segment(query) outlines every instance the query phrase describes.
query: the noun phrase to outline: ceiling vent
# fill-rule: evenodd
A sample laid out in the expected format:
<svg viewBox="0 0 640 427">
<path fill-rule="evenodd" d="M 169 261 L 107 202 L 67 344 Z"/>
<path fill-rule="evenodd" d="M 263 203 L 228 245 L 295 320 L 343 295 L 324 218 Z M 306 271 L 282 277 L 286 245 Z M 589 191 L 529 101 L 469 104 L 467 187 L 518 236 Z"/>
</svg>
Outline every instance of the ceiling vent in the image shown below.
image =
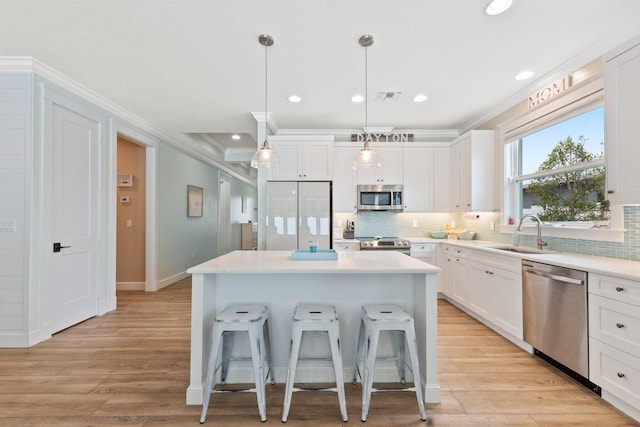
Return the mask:
<svg viewBox="0 0 640 427">
<path fill-rule="evenodd" d="M 379 91 L 377 94 L 375 101 L 380 102 L 385 104 L 389 104 L 397 102 L 401 94 L 401 92 L 388 91 Z"/>
</svg>

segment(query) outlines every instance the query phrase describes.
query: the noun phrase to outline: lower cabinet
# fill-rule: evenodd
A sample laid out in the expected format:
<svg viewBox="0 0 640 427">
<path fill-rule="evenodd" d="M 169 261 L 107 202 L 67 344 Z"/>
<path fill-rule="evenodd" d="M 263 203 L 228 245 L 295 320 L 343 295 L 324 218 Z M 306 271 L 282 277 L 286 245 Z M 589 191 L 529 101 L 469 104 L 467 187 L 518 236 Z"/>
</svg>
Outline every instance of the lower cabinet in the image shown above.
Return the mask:
<svg viewBox="0 0 640 427">
<path fill-rule="evenodd" d="M 480 319 L 485 319 L 490 326 L 496 326 L 519 340 L 523 340 L 522 294 L 520 258 L 495 256 L 480 250 L 458 248 L 454 245 L 444 244 L 442 258 L 439 266 L 443 269 L 443 279 L 442 292 L 450 298 L 475 314 Z"/>
<path fill-rule="evenodd" d="M 607 392 L 637 409 L 640 409 L 640 304 L 638 300 L 640 293 L 640 281 L 636 281 L 591 273 L 589 279 L 589 379 Z"/>
<path fill-rule="evenodd" d="M 450 261 L 450 266 L 451 272 L 450 276 L 451 284 L 451 297 L 458 302 L 466 306 L 470 306 L 471 288 L 471 282 L 469 279 L 469 273 L 466 256 L 466 250 L 450 246 L 451 250 Z"/>
</svg>

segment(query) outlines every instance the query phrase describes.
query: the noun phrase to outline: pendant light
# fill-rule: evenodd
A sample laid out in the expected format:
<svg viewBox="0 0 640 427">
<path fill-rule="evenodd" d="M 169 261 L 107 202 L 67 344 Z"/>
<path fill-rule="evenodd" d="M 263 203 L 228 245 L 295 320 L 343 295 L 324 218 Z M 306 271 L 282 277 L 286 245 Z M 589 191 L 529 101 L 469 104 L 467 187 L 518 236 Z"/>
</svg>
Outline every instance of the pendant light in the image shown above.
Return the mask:
<svg viewBox="0 0 640 427">
<path fill-rule="evenodd" d="M 260 44 L 265 47 L 265 106 L 264 113 L 265 135 L 265 139 L 261 148 L 259 148 L 253 156 L 250 164 L 252 168 L 258 168 L 262 166 L 270 167 L 274 165 L 278 165 L 280 160 L 278 155 L 274 151 L 270 149 L 268 141 L 267 98 L 267 88 L 268 84 L 267 73 L 267 48 L 273 44 L 274 40 L 272 36 L 267 34 L 261 34 L 258 39 Z"/>
<path fill-rule="evenodd" d="M 367 53 L 368 47 L 372 45 L 374 40 L 372 35 L 362 35 L 359 40 L 359 45 L 365 48 L 365 116 L 364 139 L 364 147 L 354 156 L 353 169 L 370 169 L 379 168 L 381 165 L 379 157 L 376 152 L 369 148 L 368 119 L 368 58 Z"/>
</svg>

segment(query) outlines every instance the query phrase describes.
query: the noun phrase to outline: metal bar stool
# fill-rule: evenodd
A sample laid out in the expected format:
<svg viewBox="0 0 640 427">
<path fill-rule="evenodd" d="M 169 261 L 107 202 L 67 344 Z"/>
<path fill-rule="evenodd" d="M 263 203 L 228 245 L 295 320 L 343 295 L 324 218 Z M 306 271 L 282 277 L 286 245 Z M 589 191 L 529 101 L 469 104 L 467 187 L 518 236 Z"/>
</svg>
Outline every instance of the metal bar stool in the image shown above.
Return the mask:
<svg viewBox="0 0 640 427">
<path fill-rule="evenodd" d="M 397 305 L 388 304 L 374 305 L 363 305 L 361 312 L 361 320 L 356 355 L 356 364 L 353 379 L 354 385 L 360 376 L 362 383 L 362 412 L 361 421 L 366 421 L 372 392 L 385 391 L 415 391 L 421 418 L 424 422 L 426 418 L 423 401 L 416 341 L 413 317 L 401 307 Z M 400 333 L 400 338 L 396 345 L 396 352 L 395 356 L 401 383 L 405 384 L 405 338 L 408 349 L 413 377 L 414 387 L 399 389 L 373 389 L 373 376 L 375 369 L 377 348 L 379 339 L 380 331 L 394 331 Z M 361 374 L 361 358 L 364 368 Z"/>
<path fill-rule="evenodd" d="M 293 318 L 290 356 L 285 390 L 282 422 L 286 422 L 290 408 L 292 392 L 296 391 L 337 391 L 341 413 L 343 421 L 348 421 L 345 396 L 340 343 L 339 320 L 335 307 L 331 305 L 298 305 L 295 310 Z M 303 332 L 320 331 L 327 332 L 331 350 L 336 382 L 336 388 L 308 389 L 294 388 L 295 375 Z"/>
<path fill-rule="evenodd" d="M 265 376 L 273 385 L 274 381 L 270 368 L 270 345 L 268 323 L 269 312 L 267 307 L 262 305 L 230 305 L 216 317 L 213 325 L 212 336 L 212 344 L 209 358 L 207 375 L 203 399 L 203 406 L 200 423 L 205 423 L 211 393 L 223 393 L 239 391 L 248 391 L 256 393 L 257 400 L 261 421 L 266 421 Z M 225 384 L 236 331 L 248 333 L 255 380 L 255 388 L 238 390 L 214 390 L 216 372 L 221 369 L 221 385 Z M 222 361 L 218 364 L 220 349 L 222 341 Z"/>
</svg>

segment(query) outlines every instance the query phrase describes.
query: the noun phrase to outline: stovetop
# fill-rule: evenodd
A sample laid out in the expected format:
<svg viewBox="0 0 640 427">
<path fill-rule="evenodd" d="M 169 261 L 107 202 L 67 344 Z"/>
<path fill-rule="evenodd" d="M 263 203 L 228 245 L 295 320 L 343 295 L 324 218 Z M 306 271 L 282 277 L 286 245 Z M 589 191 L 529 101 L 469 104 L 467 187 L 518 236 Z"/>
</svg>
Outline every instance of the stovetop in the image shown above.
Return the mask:
<svg viewBox="0 0 640 427">
<path fill-rule="evenodd" d="M 403 239 L 396 237 L 375 236 L 373 237 L 359 237 L 357 238 L 360 242 L 361 249 L 408 249 L 412 246 L 409 240 Z"/>
</svg>

